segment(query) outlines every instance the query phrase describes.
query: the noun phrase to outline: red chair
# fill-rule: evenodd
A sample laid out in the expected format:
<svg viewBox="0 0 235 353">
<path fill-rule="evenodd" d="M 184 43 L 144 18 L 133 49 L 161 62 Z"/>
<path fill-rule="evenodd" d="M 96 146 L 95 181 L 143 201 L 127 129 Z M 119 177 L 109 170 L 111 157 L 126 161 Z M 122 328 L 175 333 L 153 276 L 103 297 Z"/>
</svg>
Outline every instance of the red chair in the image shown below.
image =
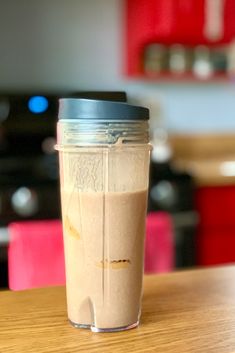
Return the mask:
<svg viewBox="0 0 235 353">
<path fill-rule="evenodd" d="M 8 254 L 8 262 L 9 288 L 13 290 L 20 290 L 38 287 L 44 287 L 50 285 L 61 285 L 65 283 L 65 273 L 64 264 L 63 243 L 61 222 L 58 220 L 51 220 L 49 221 L 33 221 L 19 222 L 10 224 L 8 229 L 9 231 L 10 240 Z"/>
<path fill-rule="evenodd" d="M 56 220 L 50 221 L 30 221 L 14 223 L 10 224 L 8 228 L 10 237 L 8 257 L 9 288 L 13 290 L 22 290 L 37 287 L 43 287 L 51 285 L 61 285 L 65 284 L 65 277 L 62 230 L 61 221 Z M 147 216 L 146 246 L 145 255 L 145 270 L 147 273 L 156 272 L 167 272 L 172 270 L 174 266 L 174 256 L 172 223 L 169 215 L 163 212 L 151 213 Z"/>
<path fill-rule="evenodd" d="M 175 259 L 174 252 L 174 242 L 172 221 L 170 215 L 165 212 L 152 212 L 147 215 L 146 226 L 145 258 L 145 273 L 153 273 L 168 272 L 174 270 L 174 263 Z"/>
</svg>

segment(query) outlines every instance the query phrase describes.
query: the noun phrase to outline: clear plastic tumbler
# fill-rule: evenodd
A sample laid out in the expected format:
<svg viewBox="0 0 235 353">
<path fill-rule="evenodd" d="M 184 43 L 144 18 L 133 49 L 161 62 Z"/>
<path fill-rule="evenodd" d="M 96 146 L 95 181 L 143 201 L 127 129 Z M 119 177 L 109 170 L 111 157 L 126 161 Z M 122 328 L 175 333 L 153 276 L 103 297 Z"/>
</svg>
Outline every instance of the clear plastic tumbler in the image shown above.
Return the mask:
<svg viewBox="0 0 235 353">
<path fill-rule="evenodd" d="M 150 148 L 148 130 L 149 111 L 145 108 L 130 105 L 126 103 L 83 99 L 60 99 L 59 118 L 57 129 L 57 143 L 56 147 L 59 151 L 61 197 L 66 273 L 66 284 L 68 317 L 74 327 L 89 328 L 95 332 L 104 332 L 125 330 L 138 326 L 141 307 L 145 226 L 149 173 Z"/>
</svg>

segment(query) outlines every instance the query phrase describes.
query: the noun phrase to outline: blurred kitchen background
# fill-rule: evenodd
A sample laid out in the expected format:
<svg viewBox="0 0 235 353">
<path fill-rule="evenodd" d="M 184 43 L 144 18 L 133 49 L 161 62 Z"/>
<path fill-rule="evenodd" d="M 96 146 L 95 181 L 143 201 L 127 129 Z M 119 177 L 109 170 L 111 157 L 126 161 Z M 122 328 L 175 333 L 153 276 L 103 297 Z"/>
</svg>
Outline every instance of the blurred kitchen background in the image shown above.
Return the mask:
<svg viewBox="0 0 235 353">
<path fill-rule="evenodd" d="M 151 139 L 153 146 L 148 213 L 157 213 L 158 219 L 153 227 L 159 238 L 149 250 L 153 259 L 151 270 L 167 271 L 179 268 L 214 265 L 235 262 L 235 0 L 66 0 L 20 0 L 0 1 L 0 237 L 0 287 L 8 287 L 8 249 L 14 237 L 11 233 L 12 222 L 35 220 L 48 220 L 60 218 L 57 156 L 54 151 L 56 118 L 58 107 L 57 101 L 60 96 L 86 97 L 117 100 L 148 106 L 151 111 Z M 10 269 L 14 273 L 14 258 L 18 253 L 11 249 L 9 256 L 13 257 Z M 164 265 L 156 264 L 162 256 Z"/>
</svg>

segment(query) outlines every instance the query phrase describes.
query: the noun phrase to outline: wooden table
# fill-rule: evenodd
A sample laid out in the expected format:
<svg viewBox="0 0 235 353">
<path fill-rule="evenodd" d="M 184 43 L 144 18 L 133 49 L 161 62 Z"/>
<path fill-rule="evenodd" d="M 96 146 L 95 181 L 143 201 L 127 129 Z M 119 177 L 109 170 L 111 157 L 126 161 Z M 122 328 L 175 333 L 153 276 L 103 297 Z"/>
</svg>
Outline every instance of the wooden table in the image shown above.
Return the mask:
<svg viewBox="0 0 235 353">
<path fill-rule="evenodd" d="M 141 324 L 139 328 L 124 332 L 116 333 L 93 333 L 88 330 L 76 329 L 69 325 L 67 321 L 65 299 L 65 289 L 61 287 L 55 287 L 17 292 L 0 292 L 0 353 L 55 352 L 98 352 L 102 353 L 109 352 L 157 352 L 192 353 L 196 352 L 205 353 L 218 353 L 235 352 L 235 266 L 229 266 L 203 270 L 183 271 L 165 275 L 145 276 L 145 283 Z"/>
</svg>

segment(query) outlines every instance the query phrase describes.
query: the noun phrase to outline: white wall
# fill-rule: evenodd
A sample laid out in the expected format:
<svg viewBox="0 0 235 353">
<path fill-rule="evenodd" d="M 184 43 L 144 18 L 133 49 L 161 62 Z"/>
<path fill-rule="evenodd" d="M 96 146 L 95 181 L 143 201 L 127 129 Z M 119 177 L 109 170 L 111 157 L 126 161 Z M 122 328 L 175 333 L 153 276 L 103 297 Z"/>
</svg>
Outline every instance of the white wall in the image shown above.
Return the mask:
<svg viewBox="0 0 235 353">
<path fill-rule="evenodd" d="M 127 91 L 130 97 L 137 95 L 146 97 L 150 96 L 161 104 L 161 112 L 167 126 L 171 131 L 187 132 L 228 131 L 235 130 L 235 84 L 204 84 L 151 84 L 127 80 L 122 76 L 123 64 L 123 0 L 0 0 L 0 91 L 31 90 L 57 91 L 62 90 L 87 90 L 122 89 Z"/>
<path fill-rule="evenodd" d="M 62 89 L 100 89 L 104 88 L 111 89 L 120 86 L 120 69 L 121 63 L 120 59 L 122 47 L 120 27 L 122 2 L 118 0 L 9 0 L 0 0 L 0 89 L 24 89 Z"/>
</svg>

